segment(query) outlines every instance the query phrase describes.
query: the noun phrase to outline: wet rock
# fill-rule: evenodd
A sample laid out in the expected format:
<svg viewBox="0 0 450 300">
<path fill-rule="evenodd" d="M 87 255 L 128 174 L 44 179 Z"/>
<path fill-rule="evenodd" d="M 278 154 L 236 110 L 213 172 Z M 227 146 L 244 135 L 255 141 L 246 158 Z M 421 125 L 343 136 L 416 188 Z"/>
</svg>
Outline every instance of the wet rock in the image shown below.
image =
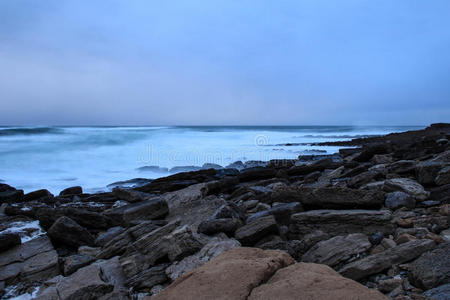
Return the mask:
<svg viewBox="0 0 450 300">
<path fill-rule="evenodd" d="M 272 216 L 267 216 L 255 220 L 238 229 L 235 233 L 236 239 L 244 245 L 253 245 L 259 240 L 268 235 L 273 234 L 278 234 L 278 227 L 275 218 Z"/>
<path fill-rule="evenodd" d="M 353 256 L 363 253 L 369 249 L 371 245 L 366 235 L 357 233 L 344 236 L 339 236 L 320 242 L 315 245 L 304 254 L 301 261 L 323 264 L 325 264 L 332 267 L 344 262 Z"/>
<path fill-rule="evenodd" d="M 67 217 L 63 216 L 63 217 L 58 218 L 48 231 L 49 237 L 55 242 L 73 247 L 78 247 L 84 245 L 94 245 L 94 239 L 88 231 L 73 220 Z"/>
<path fill-rule="evenodd" d="M 61 196 L 74 195 L 78 195 L 83 193 L 82 188 L 81 186 L 74 186 L 65 189 L 61 191 L 59 195 Z"/>
<path fill-rule="evenodd" d="M 21 244 L 21 238 L 19 234 L 13 233 L 3 233 L 1 234 L 0 235 L 0 252 L 5 251 L 14 247 Z"/>
<path fill-rule="evenodd" d="M 275 273 L 279 269 L 295 262 L 288 254 L 280 251 L 266 250 L 251 248 L 234 248 L 219 255 L 213 260 L 176 280 L 167 288 L 162 291 L 154 298 L 155 300 L 170 299 L 246 299 L 253 288 L 261 284 Z"/>
<path fill-rule="evenodd" d="M 414 197 L 409 194 L 399 191 L 395 192 L 391 192 L 386 195 L 385 206 L 390 209 L 394 210 L 399 208 L 404 207 L 411 209 L 415 207 L 416 201 Z"/>
<path fill-rule="evenodd" d="M 372 290 L 352 280 L 343 277 L 329 267 L 323 265 L 303 263 L 297 263 L 284 268 L 280 269 L 265 283 L 253 289 L 248 298 L 249 300 L 270 299 L 301 300 L 313 299 L 330 300 L 345 300 L 349 299 L 362 300 L 368 299 L 379 300 L 388 298 L 376 290 Z"/>
<path fill-rule="evenodd" d="M 339 273 L 346 277 L 356 280 L 359 280 L 367 277 L 371 275 L 379 273 L 389 268 L 393 265 L 407 262 L 419 256 L 423 253 L 435 247 L 435 243 L 430 240 L 416 240 L 418 241 L 413 241 L 399 245 L 376 254 L 371 255 L 343 266 L 339 271 Z"/>
<path fill-rule="evenodd" d="M 228 235 L 229 236 L 233 236 L 235 232 L 238 228 L 242 226 L 242 222 L 238 219 L 232 218 L 234 219 L 213 219 L 205 221 L 199 224 L 198 228 L 198 232 L 201 233 L 208 235 L 212 235 L 217 233 L 222 232 Z"/>
<path fill-rule="evenodd" d="M 450 243 L 443 243 L 433 250 L 422 255 L 410 265 L 409 280 L 415 285 L 424 289 L 430 289 L 440 285 L 450 283 Z"/>
<path fill-rule="evenodd" d="M 67 276 L 73 273 L 79 269 L 89 264 L 94 261 L 93 257 L 85 255 L 75 254 L 77 255 L 72 255 L 65 258 L 64 259 L 63 271 L 65 276 Z"/>
<path fill-rule="evenodd" d="M 151 220 L 163 218 L 165 216 L 169 213 L 168 205 L 166 201 L 157 197 L 156 199 L 149 200 L 137 203 L 135 203 L 108 210 L 104 212 L 108 216 L 120 224 L 127 225 L 131 222 L 135 220 Z"/>
<path fill-rule="evenodd" d="M 423 201 L 427 199 L 429 195 L 429 192 L 425 191 L 422 185 L 415 181 L 411 179 L 407 178 L 394 178 L 386 180 L 384 186 L 384 190 L 388 192 L 401 191 L 410 195 L 414 197 L 418 200 Z"/>
<path fill-rule="evenodd" d="M 386 235 L 394 233 L 394 227 L 391 221 L 391 213 L 387 210 L 373 211 L 375 210 L 313 210 L 311 211 L 303 212 L 292 215 L 290 229 L 291 235 L 297 239 L 300 239 L 304 236 L 316 230 L 320 230 L 332 235 L 339 235 L 353 233 L 362 233 L 369 235 L 375 232 L 380 232 Z"/>
</svg>

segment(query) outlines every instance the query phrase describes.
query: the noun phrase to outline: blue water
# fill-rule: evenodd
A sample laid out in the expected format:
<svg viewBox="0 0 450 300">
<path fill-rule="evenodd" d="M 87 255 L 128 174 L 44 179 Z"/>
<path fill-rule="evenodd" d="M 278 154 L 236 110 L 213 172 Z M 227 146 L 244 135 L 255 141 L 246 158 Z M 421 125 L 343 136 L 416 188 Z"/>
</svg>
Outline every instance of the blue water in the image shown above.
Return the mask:
<svg viewBox="0 0 450 300">
<path fill-rule="evenodd" d="M 189 127 L 178 126 L 174 127 L 0 127 L 0 180 L 27 192 L 45 187 L 55 194 L 69 186 L 80 185 L 88 192 L 103 190 L 112 182 L 139 177 L 152 178 L 167 176 L 170 172 L 158 171 L 142 172 L 137 169 L 144 166 L 157 166 L 169 169 L 176 166 L 201 166 L 205 163 L 215 163 L 224 166 L 235 161 L 266 160 L 277 158 L 295 158 L 302 154 L 310 154 L 317 150 L 335 153 L 339 147 L 320 147 L 307 145 L 314 142 L 346 140 L 356 137 L 383 134 L 421 128 L 416 127 L 320 126 L 269 127 L 215 126 Z M 287 143 L 301 144 L 293 146 L 282 146 Z"/>
</svg>

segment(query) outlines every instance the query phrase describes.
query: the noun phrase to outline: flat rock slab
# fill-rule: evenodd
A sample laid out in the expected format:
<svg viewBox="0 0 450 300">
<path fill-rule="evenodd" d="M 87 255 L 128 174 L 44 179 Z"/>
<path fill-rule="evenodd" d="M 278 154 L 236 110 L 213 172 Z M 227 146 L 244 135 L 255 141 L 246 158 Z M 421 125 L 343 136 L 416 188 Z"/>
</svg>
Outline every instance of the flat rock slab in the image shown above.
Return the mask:
<svg viewBox="0 0 450 300">
<path fill-rule="evenodd" d="M 436 244 L 431 240 L 426 239 L 422 240 L 417 240 L 408 242 L 388 249 L 382 252 L 368 256 L 360 260 L 348 264 L 342 267 L 339 271 L 339 273 L 346 277 L 356 280 L 359 280 L 367 277 L 371 275 L 379 273 L 391 267 L 395 264 L 401 264 L 412 260 L 419 256 L 423 253 L 434 248 Z"/>
<path fill-rule="evenodd" d="M 329 267 L 324 265 L 308 263 L 297 263 L 278 270 L 272 278 L 266 283 L 254 289 L 248 298 L 250 300 L 270 300 L 274 299 L 293 300 L 310 300 L 314 299 L 327 300 L 364 300 L 368 299 L 375 300 L 387 300 L 388 298 L 378 291 L 370 289 L 352 280 L 343 277 Z"/>
<path fill-rule="evenodd" d="M 344 236 L 338 236 L 318 243 L 308 250 L 302 257 L 302 261 L 323 264 L 325 264 L 332 267 L 344 262 L 353 256 L 364 252 L 370 248 L 371 244 L 366 235 L 357 233 Z"/>
<path fill-rule="evenodd" d="M 291 216 L 291 220 L 290 231 L 295 238 L 299 239 L 308 234 L 317 230 L 320 230 L 332 235 L 340 235 L 352 233 L 363 233 L 367 235 L 373 234 L 377 232 L 381 232 L 387 235 L 394 233 L 395 228 L 391 221 L 392 216 L 390 211 L 386 210 L 381 210 L 377 211 L 373 210 L 314 210 L 295 214 Z"/>
<path fill-rule="evenodd" d="M 111 209 L 104 213 L 120 224 L 127 225 L 134 220 L 150 220 L 161 219 L 169 213 L 169 209 L 166 201 L 159 198 L 154 199 L 136 203 L 134 203 L 120 207 Z"/>
<path fill-rule="evenodd" d="M 242 227 L 238 229 L 235 233 L 235 238 L 245 246 L 249 246 L 254 244 L 261 239 L 266 236 L 272 234 L 277 234 L 279 230 L 278 229 L 277 223 L 273 215 L 268 216 L 257 219 Z"/>
<path fill-rule="evenodd" d="M 246 299 L 252 290 L 267 280 L 279 269 L 294 263 L 294 260 L 287 254 L 281 251 L 271 250 L 264 250 L 253 248 L 235 248 L 219 255 L 215 259 L 175 280 L 171 285 L 155 297 L 150 299 L 159 300 L 168 299 L 172 300 L 176 299 L 191 300 L 215 299 L 219 300 L 240 299 Z"/>
</svg>

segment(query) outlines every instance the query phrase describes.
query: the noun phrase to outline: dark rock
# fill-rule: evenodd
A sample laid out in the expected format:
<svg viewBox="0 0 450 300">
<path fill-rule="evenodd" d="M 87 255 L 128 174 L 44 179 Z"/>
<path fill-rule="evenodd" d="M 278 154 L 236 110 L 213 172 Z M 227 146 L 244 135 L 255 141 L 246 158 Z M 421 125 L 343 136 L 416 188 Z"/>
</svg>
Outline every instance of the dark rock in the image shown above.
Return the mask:
<svg viewBox="0 0 450 300">
<path fill-rule="evenodd" d="M 149 194 L 129 189 L 118 188 L 114 188 L 113 191 L 114 195 L 118 198 L 122 200 L 124 200 L 131 203 L 139 202 L 147 200 L 150 196 Z"/>
<path fill-rule="evenodd" d="M 369 161 L 375 154 L 385 154 L 389 152 L 389 147 L 385 144 L 373 144 L 369 145 L 363 146 L 361 153 L 355 158 L 356 161 L 363 162 Z"/>
<path fill-rule="evenodd" d="M 89 264 L 94 261 L 94 258 L 90 256 L 85 255 L 75 254 L 64 258 L 64 262 L 63 271 L 65 276 L 67 276 L 73 273 L 79 269 Z"/>
<path fill-rule="evenodd" d="M 446 167 L 441 169 L 437 175 L 435 179 L 435 183 L 440 186 L 448 184 L 450 184 L 450 166 L 448 166 Z"/>
<path fill-rule="evenodd" d="M 429 290 L 423 293 L 424 296 L 431 299 L 436 300 L 450 300 L 450 282 L 449 284 L 445 284 L 435 288 Z"/>
<path fill-rule="evenodd" d="M 377 172 L 371 171 L 365 171 L 351 178 L 348 182 L 348 186 L 353 188 L 357 188 L 372 181 L 378 174 Z"/>
<path fill-rule="evenodd" d="M 173 167 L 170 169 L 169 170 L 170 173 L 187 172 L 193 172 L 201 170 L 202 168 L 198 166 L 175 166 L 177 167 Z"/>
<path fill-rule="evenodd" d="M 21 244 L 21 239 L 19 234 L 13 233 L 4 233 L 0 234 L 0 252 L 11 249 L 12 248 L 16 246 Z"/>
<path fill-rule="evenodd" d="M 22 202 L 23 200 L 24 194 L 23 190 L 17 190 L 14 188 L 6 184 L 1 184 L 0 182 L 0 203 L 11 203 Z"/>
<path fill-rule="evenodd" d="M 450 183 L 438 187 L 432 188 L 429 189 L 430 193 L 430 197 L 428 198 L 436 200 L 443 202 L 446 201 L 449 203 L 450 203 Z"/>
<path fill-rule="evenodd" d="M 319 242 L 307 251 L 302 257 L 302 261 L 323 264 L 333 267 L 344 262 L 354 256 L 363 253 L 369 249 L 371 245 L 366 235 L 357 233 L 344 236 L 337 236 L 327 240 Z"/>
<path fill-rule="evenodd" d="M 412 160 L 400 160 L 391 164 L 388 169 L 390 173 L 401 174 L 408 173 L 412 173 L 415 171 L 416 167 L 416 162 Z"/>
<path fill-rule="evenodd" d="M 430 194 L 426 191 L 425 191 L 424 187 L 417 182 L 411 179 L 407 178 L 394 178 L 385 181 L 384 185 L 384 189 L 386 192 L 401 191 L 410 195 L 414 197 L 419 201 L 423 201 L 427 199 Z"/>
<path fill-rule="evenodd" d="M 168 206 L 166 201 L 159 198 L 154 198 L 156 199 L 148 200 L 143 202 L 135 203 L 116 208 L 110 209 L 104 212 L 105 214 L 114 220 L 119 224 L 122 224 L 126 226 L 133 220 L 150 220 L 162 218 L 168 214 L 169 212 Z"/>
<path fill-rule="evenodd" d="M 291 216 L 290 235 L 296 239 L 300 239 L 304 236 L 316 230 L 320 230 L 332 235 L 339 235 L 353 233 L 363 233 L 367 235 L 371 235 L 375 232 L 381 232 L 386 235 L 394 233 L 394 227 L 391 221 L 391 213 L 387 210 L 376 211 L 374 210 L 313 210 L 295 214 Z"/>
<path fill-rule="evenodd" d="M 376 233 L 370 236 L 369 237 L 369 241 L 370 241 L 372 245 L 377 245 L 381 243 L 381 242 L 384 238 L 384 237 L 383 233 L 379 232 L 376 232 Z"/>
<path fill-rule="evenodd" d="M 226 168 L 235 169 L 240 170 L 245 168 L 245 167 L 242 161 L 237 161 L 235 162 L 234 162 L 226 166 Z"/>
<path fill-rule="evenodd" d="M 86 227 L 90 229 L 105 229 L 111 227 L 114 223 L 112 219 L 102 214 L 82 209 L 72 208 L 59 208 L 41 207 L 36 210 L 36 218 L 40 221 L 40 225 L 47 230 L 50 228 L 57 219 L 63 216 L 68 216 L 82 226 Z"/>
<path fill-rule="evenodd" d="M 245 214 L 240 207 L 239 207 L 235 204 L 231 202 L 230 202 L 219 207 L 210 218 L 211 219 L 219 219 L 232 218 L 239 219 L 243 220 L 245 215 Z"/>
<path fill-rule="evenodd" d="M 155 266 L 145 270 L 133 276 L 126 281 L 127 286 L 136 290 L 139 290 L 151 288 L 156 285 L 169 281 L 165 271 L 169 264 L 163 264 L 161 265 Z"/>
<path fill-rule="evenodd" d="M 108 188 L 113 188 L 117 187 L 122 188 L 135 188 L 143 186 L 148 184 L 152 182 L 153 181 L 152 179 L 142 178 L 133 178 L 133 179 L 122 181 L 118 181 L 107 185 Z"/>
<path fill-rule="evenodd" d="M 204 189 L 204 194 L 207 195 L 217 194 L 230 192 L 235 188 L 238 183 L 239 185 L 239 181 L 237 177 L 226 177 L 224 178 L 219 180 L 213 181 L 206 183 L 206 185 Z"/>
<path fill-rule="evenodd" d="M 417 164 L 416 169 L 416 176 L 419 183 L 423 185 L 431 185 L 435 183 L 435 179 L 439 172 L 442 167 L 442 163 L 438 162 L 428 161 L 424 161 L 426 162 L 421 162 Z"/>
<path fill-rule="evenodd" d="M 78 248 L 80 246 L 85 245 L 94 246 L 94 239 L 88 231 L 73 220 L 67 217 L 63 216 L 63 217 L 58 218 L 48 231 L 48 234 L 53 241 L 65 245 Z"/>
<path fill-rule="evenodd" d="M 348 264 L 342 267 L 339 271 L 343 276 L 356 280 L 360 280 L 374 274 L 379 273 L 391 267 L 395 264 L 401 264 L 410 261 L 419 256 L 423 253 L 434 248 L 436 244 L 430 240 L 417 240 L 409 242 L 387 249 L 384 251 L 376 254 L 370 255 L 364 258 Z"/>
<path fill-rule="evenodd" d="M 81 186 L 74 186 L 65 189 L 61 191 L 59 195 L 61 196 L 72 195 L 78 195 L 83 193 L 82 188 Z"/>
<path fill-rule="evenodd" d="M 290 216 L 295 213 L 303 211 L 303 208 L 300 202 L 292 202 L 290 203 L 283 203 L 273 207 L 267 210 L 261 211 L 251 215 L 247 218 L 246 223 L 249 223 L 259 218 L 264 217 L 270 215 L 274 216 L 278 223 L 283 224 L 289 224 Z"/>
<path fill-rule="evenodd" d="M 415 207 L 416 202 L 414 198 L 410 195 L 400 191 L 389 193 L 386 196 L 385 205 L 387 208 L 392 209 L 394 210 L 399 208 L 404 207 L 411 209 Z"/>
<path fill-rule="evenodd" d="M 326 169 L 334 169 L 340 166 L 340 163 L 338 163 L 334 162 L 332 158 L 328 157 L 323 159 L 322 159 L 309 164 L 305 164 L 297 166 L 292 167 L 286 171 L 289 176 L 291 176 L 306 175 L 316 171 L 322 171 Z"/>
<path fill-rule="evenodd" d="M 213 163 L 204 163 L 201 168 L 202 169 L 214 169 L 218 170 L 219 169 L 223 169 L 223 167 L 221 165 Z"/>
<path fill-rule="evenodd" d="M 272 216 L 267 216 L 255 220 L 240 228 L 235 232 L 235 236 L 238 241 L 242 243 L 242 245 L 247 246 L 255 244 L 259 240 L 268 235 L 273 234 L 278 234 L 278 227 L 275 218 Z"/>
<path fill-rule="evenodd" d="M 440 245 L 435 249 L 429 252 L 425 253 L 411 264 L 409 270 L 409 278 L 412 283 L 417 286 L 424 289 L 430 289 L 440 285 L 450 283 L 450 243 L 447 242 Z"/>
<path fill-rule="evenodd" d="M 276 176 L 276 169 L 272 168 L 260 167 L 254 167 L 252 168 L 247 168 L 243 170 L 238 174 L 238 178 L 240 182 L 245 182 L 264 179 L 272 178 Z"/>
<path fill-rule="evenodd" d="M 339 153 L 345 157 L 355 154 L 360 152 L 362 150 L 359 148 L 341 148 L 340 150 L 339 148 Z"/>
<path fill-rule="evenodd" d="M 212 219 L 205 221 L 201 222 L 198 227 L 198 232 L 201 233 L 208 235 L 213 235 L 217 233 L 222 232 L 226 234 L 231 237 L 232 236 L 233 236 L 235 232 L 238 228 L 242 226 L 242 222 L 238 219 L 232 218 L 234 219 Z"/>
<path fill-rule="evenodd" d="M 126 230 L 122 227 L 119 226 L 110 228 L 105 232 L 101 234 L 96 238 L 95 243 L 95 244 L 99 246 L 103 246 L 117 236 L 125 231 Z"/>
<path fill-rule="evenodd" d="M 24 195 L 23 200 L 26 201 L 40 200 L 43 198 L 47 199 L 48 198 L 53 198 L 53 194 L 51 194 L 48 190 L 44 189 L 40 189 L 26 194 Z"/>
<path fill-rule="evenodd" d="M 137 168 L 138 171 L 145 172 L 151 172 L 164 173 L 168 173 L 169 171 L 169 169 L 165 167 L 153 166 L 145 166 Z"/>
</svg>

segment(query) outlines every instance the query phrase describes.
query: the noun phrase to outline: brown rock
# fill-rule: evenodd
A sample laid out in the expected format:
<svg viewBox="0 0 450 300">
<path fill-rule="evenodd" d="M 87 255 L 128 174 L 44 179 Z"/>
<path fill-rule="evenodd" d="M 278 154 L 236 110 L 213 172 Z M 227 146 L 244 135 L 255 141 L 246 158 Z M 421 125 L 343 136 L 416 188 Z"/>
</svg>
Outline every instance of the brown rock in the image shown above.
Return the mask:
<svg viewBox="0 0 450 300">
<path fill-rule="evenodd" d="M 412 218 L 402 219 L 404 218 L 400 218 L 396 220 L 397 225 L 404 228 L 409 228 L 413 227 L 414 223 Z"/>
<path fill-rule="evenodd" d="M 450 204 L 445 204 L 441 206 L 439 210 L 439 213 L 444 216 L 450 216 Z"/>
<path fill-rule="evenodd" d="M 397 244 L 401 244 L 415 240 L 417 240 L 417 238 L 415 236 L 405 233 L 400 235 L 395 239 L 395 241 Z"/>
<path fill-rule="evenodd" d="M 274 299 L 293 300 L 310 300 L 314 299 L 327 300 L 345 300 L 349 299 L 356 300 L 364 300 L 369 299 L 374 300 L 389 299 L 385 296 L 376 290 L 371 290 L 364 286 L 352 280 L 343 277 L 329 267 L 324 265 L 305 263 L 298 263 L 277 271 L 273 277 L 266 283 L 254 289 L 248 298 L 250 300 L 270 300 Z"/>
<path fill-rule="evenodd" d="M 294 263 L 294 260 L 287 254 L 281 251 L 267 250 L 263 250 L 255 248 L 235 248 L 221 254 L 213 260 L 176 280 L 168 287 L 155 297 L 150 299 L 159 300 L 168 299 L 172 300 L 176 299 L 191 300 L 214 299 L 218 300 L 241 299 L 246 299 L 253 289 L 269 279 L 278 269 L 285 267 Z"/>
</svg>

